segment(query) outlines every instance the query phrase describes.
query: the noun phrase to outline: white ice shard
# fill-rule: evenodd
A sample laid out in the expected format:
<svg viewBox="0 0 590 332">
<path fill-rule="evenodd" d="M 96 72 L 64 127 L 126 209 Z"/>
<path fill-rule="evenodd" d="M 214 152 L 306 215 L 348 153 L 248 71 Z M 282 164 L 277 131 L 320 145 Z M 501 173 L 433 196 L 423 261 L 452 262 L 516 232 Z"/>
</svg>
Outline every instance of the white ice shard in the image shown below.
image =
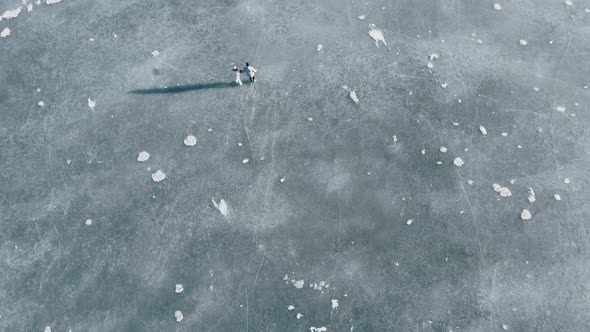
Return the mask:
<svg viewBox="0 0 590 332">
<path fill-rule="evenodd" d="M 535 192 L 534 192 L 533 188 L 529 187 L 529 192 L 528 201 L 531 203 L 535 202 L 536 200 Z"/>
</svg>

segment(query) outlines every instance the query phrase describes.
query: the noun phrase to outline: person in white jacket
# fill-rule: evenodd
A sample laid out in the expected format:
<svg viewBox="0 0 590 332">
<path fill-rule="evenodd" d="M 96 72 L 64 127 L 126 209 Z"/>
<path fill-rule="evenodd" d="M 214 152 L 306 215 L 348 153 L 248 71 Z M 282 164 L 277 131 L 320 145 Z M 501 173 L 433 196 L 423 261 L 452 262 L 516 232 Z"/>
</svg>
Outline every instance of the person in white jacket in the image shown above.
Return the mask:
<svg viewBox="0 0 590 332">
<path fill-rule="evenodd" d="M 242 70 L 238 70 L 237 66 L 233 66 L 233 70 L 235 77 L 235 83 L 241 86 L 242 84 L 241 78 Z"/>
<path fill-rule="evenodd" d="M 257 71 L 254 67 L 250 66 L 248 62 L 246 63 L 246 67 L 244 67 L 243 72 L 245 72 L 249 78 L 250 80 L 250 82 L 255 82 L 256 80 L 255 76 Z"/>
</svg>

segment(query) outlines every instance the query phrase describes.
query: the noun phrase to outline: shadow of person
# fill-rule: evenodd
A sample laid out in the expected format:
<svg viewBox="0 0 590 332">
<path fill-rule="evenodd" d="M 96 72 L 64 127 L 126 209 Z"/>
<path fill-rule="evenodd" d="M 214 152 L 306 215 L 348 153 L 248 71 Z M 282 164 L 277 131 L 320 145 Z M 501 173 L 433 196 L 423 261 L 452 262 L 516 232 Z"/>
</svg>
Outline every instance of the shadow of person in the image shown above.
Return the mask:
<svg viewBox="0 0 590 332">
<path fill-rule="evenodd" d="M 185 92 L 202 90 L 215 89 L 225 88 L 240 87 L 234 82 L 214 82 L 212 83 L 194 84 L 190 85 L 172 86 L 163 88 L 141 89 L 134 90 L 127 92 L 133 94 L 162 94 L 181 93 Z M 242 84 L 250 84 L 250 82 L 246 81 Z"/>
</svg>

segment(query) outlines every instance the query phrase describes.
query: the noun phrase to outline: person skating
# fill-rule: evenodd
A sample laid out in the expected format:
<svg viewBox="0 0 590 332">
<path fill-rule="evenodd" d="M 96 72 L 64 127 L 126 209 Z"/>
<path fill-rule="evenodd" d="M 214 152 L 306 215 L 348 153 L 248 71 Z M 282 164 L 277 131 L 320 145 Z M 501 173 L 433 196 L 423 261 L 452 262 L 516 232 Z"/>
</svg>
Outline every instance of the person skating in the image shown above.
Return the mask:
<svg viewBox="0 0 590 332">
<path fill-rule="evenodd" d="M 254 67 L 250 66 L 248 62 L 246 63 L 246 67 L 244 67 L 243 72 L 245 72 L 249 78 L 250 82 L 254 82 L 256 81 L 256 77 L 255 76 L 257 71 Z"/>
<path fill-rule="evenodd" d="M 241 86 L 242 84 L 241 75 L 243 71 L 242 70 L 238 70 L 237 66 L 233 66 L 233 70 L 235 77 L 235 83 Z"/>
</svg>

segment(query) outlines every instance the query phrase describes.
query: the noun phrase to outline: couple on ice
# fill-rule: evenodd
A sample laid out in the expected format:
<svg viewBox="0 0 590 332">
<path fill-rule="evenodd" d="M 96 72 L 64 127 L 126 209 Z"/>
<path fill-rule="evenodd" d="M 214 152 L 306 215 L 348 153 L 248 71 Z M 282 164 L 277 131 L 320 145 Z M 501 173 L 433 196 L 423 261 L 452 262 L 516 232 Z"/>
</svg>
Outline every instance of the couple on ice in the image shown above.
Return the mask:
<svg viewBox="0 0 590 332">
<path fill-rule="evenodd" d="M 247 62 L 245 67 L 241 70 L 238 70 L 237 66 L 233 66 L 233 71 L 235 74 L 235 83 L 241 86 L 242 84 L 241 75 L 242 73 L 246 73 L 250 81 L 251 82 L 255 82 L 256 80 L 255 76 L 257 71 L 254 67 L 250 66 L 248 62 Z"/>
</svg>

